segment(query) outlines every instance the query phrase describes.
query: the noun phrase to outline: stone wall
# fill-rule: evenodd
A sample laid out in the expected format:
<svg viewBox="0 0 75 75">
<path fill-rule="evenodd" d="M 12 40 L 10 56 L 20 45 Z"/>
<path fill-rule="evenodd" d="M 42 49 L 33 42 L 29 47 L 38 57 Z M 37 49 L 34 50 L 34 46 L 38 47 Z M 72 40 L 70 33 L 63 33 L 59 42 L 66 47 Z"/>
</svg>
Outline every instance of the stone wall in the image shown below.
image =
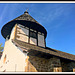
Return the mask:
<svg viewBox="0 0 75 75">
<path fill-rule="evenodd" d="M 75 72 L 74 67 L 75 69 L 75 62 L 69 62 L 68 64 L 68 68 L 70 72 Z"/>
<path fill-rule="evenodd" d="M 61 59 L 61 62 L 62 72 L 73 72 L 73 70 L 75 67 L 75 62 L 70 60 L 65 59 Z"/>
<path fill-rule="evenodd" d="M 49 64 L 48 62 L 49 67 L 48 65 L 48 71 L 51 72 L 62 72 L 61 64 L 60 59 L 56 57 L 53 57 L 49 59 Z"/>
<path fill-rule="evenodd" d="M 47 72 L 48 71 L 48 67 L 47 63 L 48 65 L 48 60 L 47 59 L 34 56 L 30 56 L 29 59 L 30 62 L 33 66 L 34 64 L 34 66 L 38 72 Z"/>
<path fill-rule="evenodd" d="M 29 62 L 35 67 L 38 72 L 51 72 L 55 71 L 55 73 L 57 68 L 58 70 L 56 71 L 60 72 L 62 71 L 62 70 L 60 61 L 61 60 L 55 57 L 48 59 L 42 58 L 35 56 L 30 56 L 29 58 Z"/>
<path fill-rule="evenodd" d="M 68 65 L 67 67 L 68 62 L 64 61 L 62 62 L 61 63 L 63 73 L 64 72 L 68 72 Z"/>
<path fill-rule="evenodd" d="M 34 66 L 38 73 L 39 72 L 71 72 L 75 71 L 75 68 L 74 70 L 75 66 L 75 62 L 70 61 L 61 59 L 56 57 L 54 57 L 54 56 L 49 59 L 42 58 L 35 56 L 31 56 L 29 57 L 29 61 L 33 66 L 33 68 Z M 34 72 L 35 72 L 35 71 L 34 70 Z"/>
</svg>

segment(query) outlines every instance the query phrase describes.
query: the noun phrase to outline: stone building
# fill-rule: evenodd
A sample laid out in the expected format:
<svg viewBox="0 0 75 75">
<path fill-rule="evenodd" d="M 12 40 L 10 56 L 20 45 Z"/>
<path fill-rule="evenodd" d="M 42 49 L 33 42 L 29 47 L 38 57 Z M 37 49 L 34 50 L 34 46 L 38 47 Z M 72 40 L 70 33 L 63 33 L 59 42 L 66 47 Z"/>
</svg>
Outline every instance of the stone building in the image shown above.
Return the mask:
<svg viewBox="0 0 75 75">
<path fill-rule="evenodd" d="M 45 41 L 47 34 L 47 33 L 46 29 L 33 18 L 29 14 L 26 10 L 23 14 L 9 22 L 5 24 L 2 28 L 1 32 L 2 36 L 6 39 L 5 44 L 4 50 L 2 54 L 2 56 L 0 62 L 0 71 L 5 72 L 73 72 L 75 71 L 74 67 L 75 69 L 75 55 L 70 54 L 63 52 L 50 48 L 49 49 L 46 45 L 46 39 Z"/>
</svg>

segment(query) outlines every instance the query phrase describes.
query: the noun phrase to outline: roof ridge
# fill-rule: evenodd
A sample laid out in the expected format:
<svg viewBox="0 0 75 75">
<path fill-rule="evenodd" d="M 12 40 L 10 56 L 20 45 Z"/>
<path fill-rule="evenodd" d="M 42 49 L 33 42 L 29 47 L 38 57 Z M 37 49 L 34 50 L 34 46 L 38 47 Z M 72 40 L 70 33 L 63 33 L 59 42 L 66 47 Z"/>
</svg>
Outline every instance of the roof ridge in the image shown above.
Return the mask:
<svg viewBox="0 0 75 75">
<path fill-rule="evenodd" d="M 60 52 L 71 55 L 75 56 L 75 55 L 71 54 L 61 51 L 51 48 L 50 49 Z M 49 48 L 48 46 L 47 48 Z"/>
</svg>

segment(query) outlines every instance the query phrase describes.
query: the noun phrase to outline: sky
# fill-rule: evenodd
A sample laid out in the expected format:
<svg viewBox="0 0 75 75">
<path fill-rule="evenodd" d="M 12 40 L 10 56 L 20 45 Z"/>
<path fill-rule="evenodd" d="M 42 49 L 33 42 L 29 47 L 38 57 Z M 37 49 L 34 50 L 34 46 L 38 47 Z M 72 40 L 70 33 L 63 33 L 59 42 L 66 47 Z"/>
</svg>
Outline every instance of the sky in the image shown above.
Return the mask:
<svg viewBox="0 0 75 75">
<path fill-rule="evenodd" d="M 29 14 L 44 27 L 45 27 L 46 31 L 47 29 L 46 45 L 48 47 L 64 52 L 69 53 L 75 55 L 75 3 L 0 3 L 0 43 L 4 44 L 2 46 L 6 45 L 5 44 L 5 40 L 2 36 L 1 33 L 1 29 L 4 25 L 5 24 L 10 21 L 23 14 L 26 10 L 27 8 L 29 13 Z"/>
</svg>

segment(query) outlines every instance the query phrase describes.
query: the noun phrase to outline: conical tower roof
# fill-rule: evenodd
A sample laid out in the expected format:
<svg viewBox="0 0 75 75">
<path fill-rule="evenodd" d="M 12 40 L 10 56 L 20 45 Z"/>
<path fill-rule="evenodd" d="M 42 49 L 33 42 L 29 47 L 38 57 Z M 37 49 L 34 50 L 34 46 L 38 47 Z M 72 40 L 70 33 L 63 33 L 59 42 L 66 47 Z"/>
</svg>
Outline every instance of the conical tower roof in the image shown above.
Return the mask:
<svg viewBox="0 0 75 75">
<path fill-rule="evenodd" d="M 15 20 L 24 20 L 28 21 L 35 22 L 39 24 L 33 17 L 29 15 L 28 11 L 27 10 L 24 12 L 25 13 L 20 16 L 14 19 Z"/>
<path fill-rule="evenodd" d="M 12 29 L 16 23 L 20 24 L 24 26 L 26 26 L 39 32 L 44 33 L 45 38 L 46 38 L 47 32 L 45 28 L 40 24 L 31 16 L 29 15 L 28 11 L 25 11 L 24 14 L 23 14 L 16 18 L 12 20 L 3 26 L 1 32 L 2 36 L 5 38 L 9 35 L 10 36 Z"/>
</svg>

